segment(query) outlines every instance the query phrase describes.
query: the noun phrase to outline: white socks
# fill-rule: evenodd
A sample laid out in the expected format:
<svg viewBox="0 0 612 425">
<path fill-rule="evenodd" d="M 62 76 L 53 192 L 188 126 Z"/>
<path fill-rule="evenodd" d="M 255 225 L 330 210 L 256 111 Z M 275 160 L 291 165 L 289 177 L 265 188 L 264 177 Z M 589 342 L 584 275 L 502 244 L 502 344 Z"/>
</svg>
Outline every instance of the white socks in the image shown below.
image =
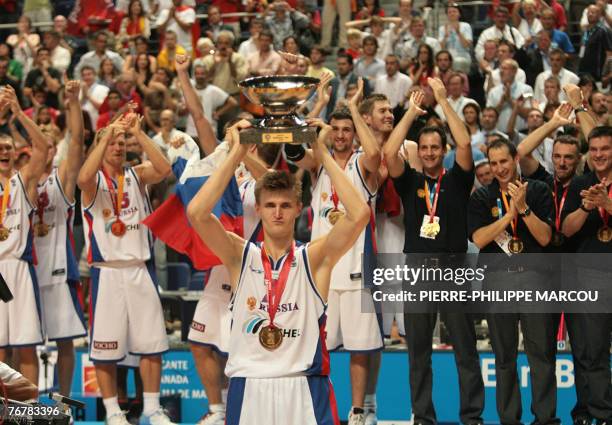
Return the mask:
<svg viewBox="0 0 612 425">
<path fill-rule="evenodd" d="M 106 411 L 106 418 L 108 418 L 112 416 L 113 415 L 122 413 L 118 402 L 118 398 L 116 395 L 115 397 L 111 397 L 109 398 L 103 399 L 103 403 Z"/>
<path fill-rule="evenodd" d="M 224 406 L 227 405 L 227 400 L 228 390 L 229 389 L 225 388 L 221 390 L 222 397 L 222 401 Z"/>
<path fill-rule="evenodd" d="M 365 395 L 364 404 L 364 408 L 367 412 L 369 410 L 373 411 L 376 411 L 376 394 L 367 394 Z"/>
<path fill-rule="evenodd" d="M 160 392 L 153 393 L 143 392 L 143 415 L 147 416 L 151 415 L 160 409 Z"/>
<path fill-rule="evenodd" d="M 226 408 L 225 404 L 211 404 L 210 406 L 209 404 L 209 409 L 210 413 L 221 413 L 225 415 L 226 411 Z"/>
</svg>

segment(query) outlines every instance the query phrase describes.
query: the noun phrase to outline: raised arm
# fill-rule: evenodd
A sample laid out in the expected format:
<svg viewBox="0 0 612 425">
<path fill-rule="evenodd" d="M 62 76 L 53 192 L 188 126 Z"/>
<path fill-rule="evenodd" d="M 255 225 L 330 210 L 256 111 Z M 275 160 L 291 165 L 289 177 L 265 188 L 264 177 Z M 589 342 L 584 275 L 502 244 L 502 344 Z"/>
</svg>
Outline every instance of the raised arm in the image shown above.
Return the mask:
<svg viewBox="0 0 612 425">
<path fill-rule="evenodd" d="M 156 184 L 162 181 L 172 173 L 171 164 L 158 146 L 147 135 L 142 129 L 142 125 L 143 117 L 134 113 L 130 113 L 125 117 L 128 123 L 127 132 L 134 136 L 142 148 L 148 160 L 142 164 L 133 168 L 137 174 L 142 185 L 151 184 Z"/>
<path fill-rule="evenodd" d="M 328 105 L 330 98 L 330 88 L 328 87 L 329 83 L 333 77 L 333 74 L 326 72 L 322 74 L 319 84 L 317 88 L 316 98 L 317 100 L 312 110 L 308 112 L 307 118 L 315 118 L 319 117 L 324 108 Z"/>
<path fill-rule="evenodd" d="M 69 201 L 74 201 L 74 195 L 77 177 L 84 158 L 84 133 L 83 114 L 79 104 L 80 81 L 67 81 L 66 88 L 66 96 L 68 100 L 68 111 L 67 122 L 70 133 L 70 138 L 67 157 L 62 162 L 59 167 L 58 172 L 59 177 L 64 193 Z"/>
<path fill-rule="evenodd" d="M 314 153 L 329 175 L 340 201 L 345 209 L 345 214 L 336 223 L 328 234 L 310 243 L 308 250 L 308 254 L 316 285 L 323 298 L 327 299 L 332 269 L 342 256 L 352 247 L 370 219 L 371 209 L 332 157 L 324 143 L 330 132 L 331 128 L 327 125 L 321 124 L 322 129 L 316 143 L 312 145 Z"/>
<path fill-rule="evenodd" d="M 492 223 L 477 229 L 472 235 L 472 241 L 480 250 L 495 240 L 495 238 L 505 230 L 512 223 L 513 219 L 517 217 L 517 211 L 513 198 L 510 201 L 509 209 L 501 219 L 496 220 Z"/>
<path fill-rule="evenodd" d="M 432 89 L 436 100 L 441 107 L 456 145 L 456 163 L 465 171 L 470 171 L 473 167 L 473 161 L 470 136 L 464 122 L 459 117 L 453 109 L 448 101 L 446 89 L 442 81 L 437 78 L 428 78 L 428 83 Z"/>
<path fill-rule="evenodd" d="M 412 93 L 410 97 L 410 105 L 400 121 L 395 127 L 391 133 L 388 140 L 384 145 L 382 150 L 387 169 L 391 177 L 399 177 L 404 173 L 405 165 L 405 160 L 400 154 L 400 149 L 412 124 L 417 117 L 426 113 L 421 107 L 424 97 L 423 92 L 419 90 Z"/>
<path fill-rule="evenodd" d="M 579 122 L 581 130 L 586 140 L 592 129 L 598 125 L 591 114 L 589 114 L 583 106 L 583 94 L 580 88 L 574 84 L 568 84 L 563 87 L 569 102 L 576 112 L 576 116 Z"/>
<path fill-rule="evenodd" d="M 31 141 L 32 147 L 32 156 L 29 162 L 20 172 L 25 185 L 28 196 L 31 203 L 35 203 L 38 197 L 37 190 L 38 180 L 45 170 L 49 148 L 49 144 L 40 129 L 23 111 L 20 106 L 14 89 L 10 85 L 6 85 L 0 93 L 1 103 L 9 105 L 12 113 L 25 129 Z"/>
<path fill-rule="evenodd" d="M 551 119 L 542 126 L 532 132 L 518 145 L 517 150 L 520 160 L 520 165 L 522 173 L 527 177 L 533 174 L 538 167 L 539 163 L 533 156 L 532 153 L 544 140 L 549 135 L 555 130 L 560 127 L 572 123 L 568 118 L 572 111 L 571 104 L 565 103 L 558 107 Z"/>
<path fill-rule="evenodd" d="M 209 178 L 189 204 L 187 210 L 188 217 L 192 225 L 200 237 L 206 241 L 207 245 L 229 270 L 232 288 L 235 289 L 240 272 L 242 251 L 246 242 L 234 233 L 226 231 L 219 220 L 212 213 L 213 209 L 222 196 L 224 191 L 233 177 L 236 169 L 246 154 L 248 149 L 247 145 L 234 142 L 226 159 Z M 229 128 L 234 139 L 238 137 L 238 129 L 250 127 L 249 121 L 244 120 Z"/>
<path fill-rule="evenodd" d="M 212 127 L 209 121 L 205 117 L 202 103 L 199 99 L 197 94 L 194 89 L 189 78 L 189 60 L 187 56 L 183 55 L 177 55 L 175 59 L 175 63 L 179 84 L 183 93 L 188 111 L 192 115 L 198 136 L 200 146 L 206 155 L 210 155 L 217 146 L 217 141 Z"/>
<path fill-rule="evenodd" d="M 361 169 L 366 171 L 368 184 L 371 189 L 377 188 L 376 176 L 380 167 L 381 159 L 381 149 L 374 135 L 369 127 L 366 123 L 359 111 L 359 104 L 363 96 L 364 80 L 360 77 L 358 81 L 357 93 L 350 99 L 348 104 L 352 119 L 364 153 L 359 159 L 359 164 Z"/>
</svg>

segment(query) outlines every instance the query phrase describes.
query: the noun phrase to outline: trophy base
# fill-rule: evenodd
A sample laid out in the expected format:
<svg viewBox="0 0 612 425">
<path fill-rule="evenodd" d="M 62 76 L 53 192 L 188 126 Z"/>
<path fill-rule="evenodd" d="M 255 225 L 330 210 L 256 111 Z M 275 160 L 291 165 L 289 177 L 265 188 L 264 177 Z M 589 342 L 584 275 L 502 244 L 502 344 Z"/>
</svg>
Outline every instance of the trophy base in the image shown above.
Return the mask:
<svg viewBox="0 0 612 425">
<path fill-rule="evenodd" d="M 305 126 L 304 127 L 274 128 L 264 128 L 252 127 L 240 131 L 240 144 L 274 144 L 278 143 L 301 144 L 311 144 L 315 142 L 317 138 L 317 128 Z"/>
</svg>

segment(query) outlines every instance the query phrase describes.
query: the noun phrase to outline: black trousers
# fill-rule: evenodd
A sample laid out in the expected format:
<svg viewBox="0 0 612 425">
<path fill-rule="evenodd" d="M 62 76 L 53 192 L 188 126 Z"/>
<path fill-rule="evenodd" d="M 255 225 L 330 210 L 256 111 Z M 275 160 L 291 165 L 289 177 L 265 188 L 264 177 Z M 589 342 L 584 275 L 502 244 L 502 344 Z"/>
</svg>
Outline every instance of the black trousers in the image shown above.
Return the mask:
<svg viewBox="0 0 612 425">
<path fill-rule="evenodd" d="M 575 314 L 567 315 L 568 328 L 574 361 L 576 381 L 577 403 L 572 412 L 573 419 L 582 418 L 594 418 L 600 421 L 612 422 L 612 390 L 610 364 L 610 338 L 612 330 L 612 314 L 603 314 Z"/>
<path fill-rule="evenodd" d="M 432 351 L 432 337 L 437 318 L 437 313 L 432 313 L 405 314 L 404 320 L 409 359 L 409 379 L 411 391 L 412 411 L 414 415 L 414 424 L 433 424 L 437 422 L 432 396 L 433 378 L 431 361 Z M 454 348 L 455 359 L 458 372 L 460 396 L 460 420 L 464 424 L 482 423 L 482 412 L 484 408 L 484 387 L 476 344 L 476 338 L 473 320 L 469 314 L 452 313 L 442 315 Z"/>
<path fill-rule="evenodd" d="M 525 350 L 530 368 L 530 374 L 532 390 L 532 399 L 531 410 L 535 417 L 536 423 L 541 425 L 555 423 L 559 423 L 556 413 L 556 378 L 555 374 L 556 360 L 556 338 L 558 315 L 548 314 L 499 313 L 495 314 L 486 314 L 492 346 L 495 356 L 496 384 L 496 395 L 497 409 L 501 424 L 514 425 L 521 424 L 522 408 L 517 368 L 518 344 L 518 330 L 519 322 L 523 334 Z"/>
</svg>

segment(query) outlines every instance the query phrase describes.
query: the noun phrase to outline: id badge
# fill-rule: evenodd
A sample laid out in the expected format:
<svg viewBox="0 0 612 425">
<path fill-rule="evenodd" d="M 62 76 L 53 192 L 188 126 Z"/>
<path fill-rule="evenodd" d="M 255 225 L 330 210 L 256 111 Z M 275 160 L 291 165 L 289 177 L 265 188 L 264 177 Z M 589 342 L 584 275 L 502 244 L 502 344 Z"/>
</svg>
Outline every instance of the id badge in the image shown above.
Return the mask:
<svg viewBox="0 0 612 425">
<path fill-rule="evenodd" d="M 583 58 L 585 53 L 585 45 L 581 45 L 579 52 L 579 58 Z"/>
<path fill-rule="evenodd" d="M 498 235 L 495 239 L 495 241 L 498 245 L 508 256 L 512 256 L 512 254 L 509 249 L 508 245 L 512 238 L 508 232 L 508 231 L 504 230 L 503 232 Z"/>
<path fill-rule="evenodd" d="M 430 222 L 430 216 L 427 214 L 425 214 L 423 220 L 420 230 L 420 237 L 435 240 L 437 236 L 440 231 L 440 227 L 439 223 L 440 219 L 437 215 L 433 217 L 433 222 Z"/>
</svg>

